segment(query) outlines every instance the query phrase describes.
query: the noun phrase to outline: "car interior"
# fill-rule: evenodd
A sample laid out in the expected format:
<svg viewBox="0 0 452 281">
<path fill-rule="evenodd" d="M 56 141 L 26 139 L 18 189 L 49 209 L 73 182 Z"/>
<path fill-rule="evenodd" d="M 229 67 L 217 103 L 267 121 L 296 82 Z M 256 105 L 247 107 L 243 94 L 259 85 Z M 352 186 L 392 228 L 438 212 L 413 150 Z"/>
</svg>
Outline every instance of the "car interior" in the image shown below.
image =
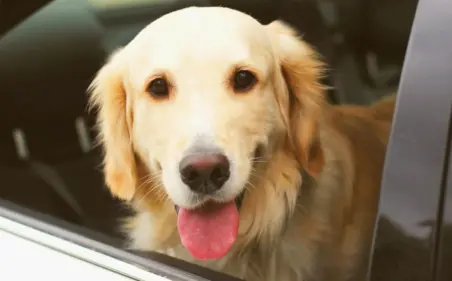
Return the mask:
<svg viewBox="0 0 452 281">
<path fill-rule="evenodd" d="M 0 198 L 54 218 L 115 239 L 123 238 L 117 228 L 117 220 L 130 211 L 120 201 L 113 198 L 104 186 L 101 164 L 102 152 L 95 142 L 94 113 L 87 110 L 87 88 L 96 73 L 111 52 L 129 42 L 143 27 L 164 14 L 189 6 L 225 6 L 248 13 L 263 23 L 268 23 L 276 19 L 282 19 L 296 28 L 307 42 L 313 45 L 329 65 L 329 71 L 323 82 L 330 86 L 328 97 L 331 103 L 368 104 L 387 94 L 409 90 L 399 88 L 407 48 L 418 4 L 417 0 L 176 0 L 77 0 L 30 1 L 2 0 L 0 4 L 0 174 L 1 181 Z M 398 256 L 394 253 L 382 256 L 375 256 L 373 260 L 382 260 L 385 268 L 378 272 L 409 270 L 397 265 L 397 259 L 419 258 L 418 264 L 429 263 L 432 257 L 429 253 Z M 428 273 L 415 271 L 399 279 L 383 279 L 390 275 L 379 276 L 376 280 L 450 280 L 452 275 L 443 273 L 444 279 L 429 279 Z M 390 229 L 391 240 L 399 234 L 403 236 L 403 244 L 410 243 L 412 237 L 405 238 L 389 221 L 380 221 L 381 228 Z M 438 203 L 439 192 L 433 200 Z"/>
</svg>

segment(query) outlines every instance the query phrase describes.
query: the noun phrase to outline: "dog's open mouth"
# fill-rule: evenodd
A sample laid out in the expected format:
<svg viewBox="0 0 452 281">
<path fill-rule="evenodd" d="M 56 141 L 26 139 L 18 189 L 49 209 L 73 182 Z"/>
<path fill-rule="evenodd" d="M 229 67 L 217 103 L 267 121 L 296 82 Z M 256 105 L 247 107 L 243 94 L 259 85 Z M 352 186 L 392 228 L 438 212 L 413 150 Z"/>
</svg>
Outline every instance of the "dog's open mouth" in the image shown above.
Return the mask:
<svg viewBox="0 0 452 281">
<path fill-rule="evenodd" d="M 210 201 L 206 203 L 201 207 L 194 209 L 188 209 L 176 207 L 176 211 L 178 216 L 177 223 L 178 231 L 183 245 L 196 259 L 203 260 L 220 259 L 228 253 L 236 240 L 239 226 L 239 211 L 243 195 L 240 195 L 236 200 L 226 203 L 222 203 Z"/>
<path fill-rule="evenodd" d="M 204 260 L 219 259 L 225 256 L 233 246 L 237 238 L 239 223 L 239 212 L 245 193 L 243 191 L 236 199 L 226 203 L 210 201 L 195 209 L 186 209 L 175 206 L 178 217 L 177 222 L 177 227 L 183 246 L 190 252 L 192 256 L 199 260 Z M 254 154 L 254 159 L 260 159 L 262 151 L 261 146 L 257 147 Z"/>
</svg>

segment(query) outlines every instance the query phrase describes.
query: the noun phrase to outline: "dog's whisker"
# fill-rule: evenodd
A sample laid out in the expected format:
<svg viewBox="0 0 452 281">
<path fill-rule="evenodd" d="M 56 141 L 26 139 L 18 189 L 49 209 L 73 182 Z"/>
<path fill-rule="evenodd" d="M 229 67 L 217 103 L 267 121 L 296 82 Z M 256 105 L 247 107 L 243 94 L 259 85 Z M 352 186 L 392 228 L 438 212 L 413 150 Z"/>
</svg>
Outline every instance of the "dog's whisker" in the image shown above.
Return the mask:
<svg viewBox="0 0 452 281">
<path fill-rule="evenodd" d="M 246 191 L 250 191 L 257 188 L 256 187 L 256 186 L 251 183 L 247 183 L 246 187 Z"/>
<path fill-rule="evenodd" d="M 251 161 L 256 164 L 262 163 L 265 164 L 263 163 L 268 163 L 268 161 Z"/>
<path fill-rule="evenodd" d="M 156 197 L 155 199 L 159 201 L 163 201 L 164 198 L 165 200 L 166 194 L 163 190 L 163 185 L 162 184 L 158 184 L 150 186 L 149 190 L 140 198 L 144 200 L 153 192 Z"/>
<path fill-rule="evenodd" d="M 253 157 L 250 159 L 255 160 L 267 160 L 267 158 L 262 156 L 256 156 L 258 157 Z"/>
<path fill-rule="evenodd" d="M 149 190 L 153 191 L 152 190 L 157 188 L 163 185 L 161 184 L 163 183 L 157 182 L 156 183 L 154 179 L 151 179 L 146 182 L 145 181 L 145 185 L 149 187 Z"/>
<path fill-rule="evenodd" d="M 149 174 L 147 174 L 143 176 L 138 180 L 141 181 L 142 181 L 148 178 L 149 176 Z"/>
<path fill-rule="evenodd" d="M 262 176 L 256 173 L 259 172 L 254 168 L 252 168 L 250 172 L 250 177 L 253 177 L 259 180 L 264 180 L 266 179 Z"/>
<path fill-rule="evenodd" d="M 137 192 L 143 185 L 147 184 L 147 182 L 149 179 L 150 175 L 148 174 L 147 174 L 143 176 L 139 179 L 140 184 L 139 185 L 136 189 Z"/>
<path fill-rule="evenodd" d="M 135 191 L 136 192 L 140 191 L 143 187 L 143 186 L 147 186 L 145 185 L 149 184 L 149 179 L 145 179 L 147 180 L 142 181 L 138 186 Z"/>
<path fill-rule="evenodd" d="M 268 159 L 264 158 L 251 158 L 251 161 L 254 162 L 268 162 Z"/>
<path fill-rule="evenodd" d="M 153 172 L 153 173 L 149 175 L 149 179 L 155 180 L 160 178 L 162 174 L 162 172 L 160 171 L 158 172 Z"/>
<path fill-rule="evenodd" d="M 149 185 L 153 183 L 160 178 L 161 174 L 161 172 L 159 173 L 155 173 L 147 175 L 141 178 L 142 181 L 138 187 L 137 187 L 135 192 L 137 192 L 143 188 L 145 186 Z"/>
<path fill-rule="evenodd" d="M 149 194 L 153 192 L 154 188 L 149 188 L 148 192 L 147 190 L 146 192 L 142 197 L 141 195 L 141 199 L 145 199 Z"/>
</svg>

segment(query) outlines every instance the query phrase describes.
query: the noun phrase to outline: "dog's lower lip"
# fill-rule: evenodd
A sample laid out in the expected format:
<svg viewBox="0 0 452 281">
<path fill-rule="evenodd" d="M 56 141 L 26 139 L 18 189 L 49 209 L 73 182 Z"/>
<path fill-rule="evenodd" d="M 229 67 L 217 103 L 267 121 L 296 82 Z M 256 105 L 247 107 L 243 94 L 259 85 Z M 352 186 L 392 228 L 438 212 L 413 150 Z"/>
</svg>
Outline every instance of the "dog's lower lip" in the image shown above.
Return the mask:
<svg viewBox="0 0 452 281">
<path fill-rule="evenodd" d="M 234 200 L 235 203 L 238 209 L 240 210 L 244 196 L 244 192 L 243 192 L 239 194 Z M 177 215 L 179 213 L 180 207 L 178 205 L 174 205 L 174 207 Z M 221 204 L 221 202 L 217 202 L 215 203 Z M 200 207 L 197 207 L 194 209 L 198 208 Z M 214 200 L 213 202 L 215 202 Z M 202 206 L 201 207 L 202 209 Z"/>
</svg>

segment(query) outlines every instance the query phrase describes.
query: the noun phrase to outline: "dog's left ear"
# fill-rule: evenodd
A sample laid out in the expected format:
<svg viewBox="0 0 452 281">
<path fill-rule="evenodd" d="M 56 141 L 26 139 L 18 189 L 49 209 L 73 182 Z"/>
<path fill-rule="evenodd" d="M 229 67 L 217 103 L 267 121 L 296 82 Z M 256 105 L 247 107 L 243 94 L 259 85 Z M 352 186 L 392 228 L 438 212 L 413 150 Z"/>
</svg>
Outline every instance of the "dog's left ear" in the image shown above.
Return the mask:
<svg viewBox="0 0 452 281">
<path fill-rule="evenodd" d="M 289 137 L 289 141 L 294 149 L 301 166 L 312 176 L 316 176 L 320 172 L 324 165 L 324 156 L 318 135 L 318 123 L 321 117 L 325 103 L 324 94 L 325 87 L 320 82 L 325 69 L 323 64 L 319 59 L 316 52 L 306 43 L 299 38 L 296 31 L 292 28 L 280 21 L 274 21 L 266 26 L 276 54 L 280 70 L 275 73 L 276 77 L 275 92 L 283 119 L 287 126 Z"/>
<path fill-rule="evenodd" d="M 123 49 L 119 49 L 111 55 L 106 64 L 102 67 L 89 87 L 90 99 L 90 106 L 98 110 L 97 119 L 99 130 L 99 140 L 105 150 L 104 161 L 104 171 L 106 184 L 114 196 L 124 200 L 131 200 L 135 193 L 138 177 L 137 164 L 135 160 L 135 155 L 133 151 L 131 135 L 132 119 L 132 112 L 130 97 L 126 92 L 124 81 L 124 72 L 125 65 L 122 61 Z"/>
</svg>

